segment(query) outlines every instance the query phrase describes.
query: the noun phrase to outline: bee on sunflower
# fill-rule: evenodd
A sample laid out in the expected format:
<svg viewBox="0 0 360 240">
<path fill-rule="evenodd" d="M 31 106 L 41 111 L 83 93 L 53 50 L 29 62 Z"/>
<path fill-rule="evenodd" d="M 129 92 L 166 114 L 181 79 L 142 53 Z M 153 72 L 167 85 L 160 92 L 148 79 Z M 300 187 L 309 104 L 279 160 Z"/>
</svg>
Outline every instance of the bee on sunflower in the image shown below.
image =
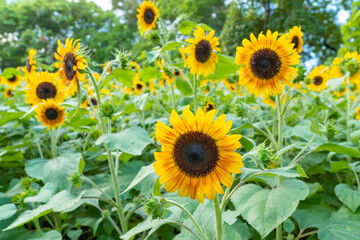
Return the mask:
<svg viewBox="0 0 360 240">
<path fill-rule="evenodd" d="M 194 31 L 195 38 L 191 38 L 184 40 L 192 44 L 183 49 L 180 49 L 180 53 L 181 53 L 184 60 L 184 65 L 190 68 L 190 73 L 200 75 L 206 76 L 212 73 L 215 69 L 215 63 L 219 61 L 214 51 L 222 52 L 218 47 L 219 42 L 217 37 L 214 37 L 215 33 L 214 29 L 208 33 L 207 37 L 204 30 L 200 27 L 198 25 Z M 190 54 L 187 57 L 186 54 Z"/>
<path fill-rule="evenodd" d="M 214 199 L 216 193 L 223 194 L 224 192 L 220 182 L 229 189 L 232 186 L 233 180 L 231 173 L 240 173 L 243 166 L 241 155 L 234 151 L 241 147 L 239 140 L 242 135 L 227 135 L 232 125 L 232 120 L 226 122 L 226 116 L 223 114 L 214 121 L 213 120 L 217 110 L 212 110 L 206 113 L 199 107 L 195 116 L 190 110 L 190 106 L 186 106 L 183 112 L 182 119 L 173 109 L 170 119 L 173 129 L 158 121 L 156 125 L 156 138 L 162 145 L 162 152 L 155 152 L 154 155 L 156 160 L 153 164 L 155 172 L 160 176 L 159 180 L 160 184 L 165 183 L 164 188 L 169 192 L 174 192 L 178 189 L 178 194 L 182 197 L 188 196 L 192 199 L 198 199 L 202 204 L 205 196 L 209 199 Z"/>
<path fill-rule="evenodd" d="M 17 75 L 13 74 L 10 78 L 6 78 L 3 76 L 2 75 L 1 83 L 5 84 L 6 85 L 11 88 L 14 88 L 18 86 L 22 81 L 23 79 L 24 78 L 19 75 Z"/>
<path fill-rule="evenodd" d="M 138 19 L 138 23 L 140 28 L 144 33 L 148 30 L 150 30 L 156 27 L 156 21 L 159 16 L 159 11 L 158 9 L 152 1 L 148 1 L 146 0 L 141 4 L 140 4 L 138 9 L 137 10 L 138 14 L 136 16 Z"/>
<path fill-rule="evenodd" d="M 4 94 L 6 98 L 10 98 L 14 96 L 13 89 L 11 88 L 7 88 L 4 93 Z"/>
<path fill-rule="evenodd" d="M 293 28 L 289 29 L 289 33 L 286 34 L 287 39 L 289 44 L 294 44 L 293 49 L 300 53 L 302 52 L 302 48 L 304 43 L 302 37 L 303 37 L 303 33 L 301 30 L 301 26 L 294 26 Z"/>
<path fill-rule="evenodd" d="M 283 92 L 282 82 L 287 85 L 292 85 L 292 80 L 298 75 L 297 73 L 298 69 L 292 66 L 300 63 L 300 56 L 293 48 L 294 44 L 288 43 L 285 34 L 278 39 L 278 32 L 271 33 L 269 29 L 266 34 L 260 33 L 257 40 L 253 33 L 250 36 L 251 41 L 245 39 L 242 41 L 243 47 L 237 47 L 236 52 L 235 63 L 243 66 L 239 69 L 239 83 L 245 86 L 250 93 L 254 93 L 256 97 L 262 94 L 267 95 L 277 95 Z"/>
<path fill-rule="evenodd" d="M 66 96 L 66 91 L 64 85 L 60 84 L 57 78 L 57 75 L 53 73 L 43 72 L 39 72 L 29 76 L 29 81 L 26 89 L 25 90 L 26 102 L 31 105 L 35 105 L 40 103 L 44 100 L 49 99 L 53 99 L 57 103 L 62 103 Z"/>
<path fill-rule="evenodd" d="M 52 99 L 48 99 L 46 100 L 42 100 L 42 103 L 38 105 L 36 109 L 37 117 L 39 122 L 41 122 L 41 125 L 46 126 L 49 131 L 50 127 L 51 129 L 55 129 L 61 126 L 65 121 L 66 112 L 65 114 L 65 108 L 61 106 Z"/>
<path fill-rule="evenodd" d="M 321 66 L 316 67 L 309 73 L 308 78 L 310 79 L 310 83 L 307 84 L 307 86 L 310 90 L 318 92 L 320 92 L 326 89 L 327 88 L 327 84 L 326 84 L 330 78 L 331 78 L 329 69 L 328 67 L 324 65 L 319 65 Z"/>
<path fill-rule="evenodd" d="M 77 91 L 78 81 L 85 81 L 85 74 L 81 73 L 80 71 L 85 69 L 87 63 L 84 57 L 84 52 L 80 44 L 79 40 L 73 41 L 73 39 L 67 38 L 65 42 L 65 48 L 61 43 L 59 38 L 58 43 L 58 48 L 55 54 L 55 58 L 60 62 L 55 62 L 55 67 L 59 69 L 58 72 L 63 84 L 68 87 L 68 95 L 73 96 Z"/>
<path fill-rule="evenodd" d="M 29 81 L 29 75 L 30 75 L 36 72 L 37 66 L 36 68 L 36 63 L 35 56 L 37 53 L 38 52 L 34 49 L 30 49 L 29 53 L 28 54 L 28 58 L 26 60 L 26 64 L 24 72 L 25 72 L 25 80 L 28 81 Z"/>
</svg>

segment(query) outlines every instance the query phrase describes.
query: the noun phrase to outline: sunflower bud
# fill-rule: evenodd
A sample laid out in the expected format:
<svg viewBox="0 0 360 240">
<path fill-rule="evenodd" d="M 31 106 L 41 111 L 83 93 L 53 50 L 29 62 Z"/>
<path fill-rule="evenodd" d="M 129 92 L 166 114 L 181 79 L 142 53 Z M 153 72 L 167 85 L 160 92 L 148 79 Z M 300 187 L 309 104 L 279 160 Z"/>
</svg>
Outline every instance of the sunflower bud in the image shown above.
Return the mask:
<svg viewBox="0 0 360 240">
<path fill-rule="evenodd" d="M 147 200 L 145 204 L 145 210 L 147 214 L 151 215 L 152 219 L 156 219 L 160 218 L 164 215 L 165 211 L 165 204 L 166 204 L 162 199 L 156 198 L 152 198 L 148 200 Z"/>
<path fill-rule="evenodd" d="M 334 138 L 340 131 L 339 130 L 335 124 L 335 123 L 334 123 L 331 122 L 327 123 L 325 127 L 327 136 L 329 140 Z"/>
<path fill-rule="evenodd" d="M 129 62 L 130 53 L 124 50 L 120 51 L 121 50 L 117 50 L 115 53 L 116 59 L 118 63 L 120 68 L 124 69 L 128 68 L 129 64 L 130 60 Z"/>
<path fill-rule="evenodd" d="M 312 80 L 310 78 L 306 77 L 305 76 L 304 81 L 307 85 L 310 84 L 311 84 Z"/>
<path fill-rule="evenodd" d="M 153 45 L 159 45 L 160 41 L 160 35 L 159 31 L 155 30 L 151 31 L 147 31 L 145 35 L 143 36 L 147 39 L 150 40 Z"/>
<path fill-rule="evenodd" d="M 112 116 L 115 112 L 115 110 L 111 103 L 107 102 L 103 103 L 100 107 L 100 117 L 104 117 L 111 118 Z"/>
<path fill-rule="evenodd" d="M 345 64 L 345 71 L 350 73 L 350 75 L 352 75 L 358 71 L 359 69 L 359 63 L 356 62 L 352 60 L 348 61 Z"/>
<path fill-rule="evenodd" d="M 32 180 L 28 177 L 26 177 L 22 179 L 21 182 L 22 187 L 26 190 L 30 188 L 32 184 Z"/>
<path fill-rule="evenodd" d="M 82 181 L 79 173 L 77 172 L 76 172 L 72 174 L 71 177 L 66 178 L 71 182 L 71 183 L 77 187 L 80 187 L 82 183 Z"/>
<path fill-rule="evenodd" d="M 106 218 L 110 216 L 111 212 L 107 209 L 105 209 L 102 214 L 104 218 Z"/>
</svg>

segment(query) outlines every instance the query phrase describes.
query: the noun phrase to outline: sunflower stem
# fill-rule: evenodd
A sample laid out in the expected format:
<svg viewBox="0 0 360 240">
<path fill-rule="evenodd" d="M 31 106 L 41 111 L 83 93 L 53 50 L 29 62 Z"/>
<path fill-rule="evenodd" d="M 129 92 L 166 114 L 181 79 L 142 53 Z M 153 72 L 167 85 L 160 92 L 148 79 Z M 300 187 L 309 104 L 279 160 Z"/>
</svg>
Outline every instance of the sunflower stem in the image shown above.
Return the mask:
<svg viewBox="0 0 360 240">
<path fill-rule="evenodd" d="M 176 110 L 176 101 L 174 87 L 174 83 L 171 83 L 171 87 L 172 101 L 173 109 Z"/>
<path fill-rule="evenodd" d="M 216 221 L 216 228 L 217 240 L 221 240 L 222 238 L 222 210 L 221 212 L 219 201 L 217 193 L 216 195 L 213 202 L 214 202 L 215 213 Z"/>
<path fill-rule="evenodd" d="M 346 120 L 347 136 L 347 142 L 349 142 L 351 141 L 350 136 L 350 124 L 349 124 L 351 112 L 351 101 L 350 97 L 351 93 L 349 79 L 349 74 L 348 74 L 344 77 L 346 78 L 347 90 L 347 116 Z"/>
<path fill-rule="evenodd" d="M 281 150 L 283 141 L 282 134 L 283 115 L 281 103 L 281 95 L 277 95 L 276 98 L 276 105 L 278 116 L 278 144 L 277 151 L 279 151 Z M 281 240 L 282 238 L 282 224 L 279 224 L 276 228 L 276 240 Z M 281 182 L 281 180 L 279 176 L 276 176 L 276 183 L 277 187 L 279 187 Z M 282 167 L 282 156 L 280 156 L 280 163 Z"/>
<path fill-rule="evenodd" d="M 56 148 L 56 143 L 55 130 L 53 129 L 52 128 L 50 132 L 51 136 L 51 145 L 52 157 L 55 158 L 56 158 L 57 153 Z"/>
<path fill-rule="evenodd" d="M 193 79 L 193 87 L 194 101 L 194 105 L 195 111 L 194 110 L 195 114 L 197 110 L 197 85 L 196 87 L 197 79 L 196 74 L 194 74 Z"/>
<path fill-rule="evenodd" d="M 257 112 L 256 110 L 251 107 L 249 108 L 252 110 L 253 110 L 260 120 L 264 127 L 266 131 L 267 132 L 271 142 L 272 142 L 275 148 L 277 148 L 277 144 L 274 137 L 272 133 L 269 129 L 266 124 L 262 118 Z"/>
</svg>

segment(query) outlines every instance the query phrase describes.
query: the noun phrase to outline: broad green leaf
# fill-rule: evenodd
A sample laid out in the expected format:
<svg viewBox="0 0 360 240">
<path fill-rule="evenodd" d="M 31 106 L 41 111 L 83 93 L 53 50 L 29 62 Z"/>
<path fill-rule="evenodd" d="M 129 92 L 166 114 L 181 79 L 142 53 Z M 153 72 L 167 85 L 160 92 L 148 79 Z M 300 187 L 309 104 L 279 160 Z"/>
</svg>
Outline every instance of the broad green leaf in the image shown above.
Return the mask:
<svg viewBox="0 0 360 240">
<path fill-rule="evenodd" d="M 266 236 L 280 224 L 288 218 L 296 209 L 300 200 L 304 200 L 309 193 L 308 186 L 302 181 L 295 179 L 287 179 L 280 183 L 280 186 L 274 189 L 266 189 L 254 184 L 248 184 L 241 187 L 234 193 L 231 199 L 236 209 L 240 211 L 242 217 L 253 227 L 258 231 L 262 238 Z"/>
<path fill-rule="evenodd" d="M 62 238 L 61 232 L 60 234 L 59 232 L 55 230 L 50 230 L 52 231 L 49 231 L 45 233 L 40 237 L 33 238 L 29 238 L 29 240 L 51 240 L 49 239 L 54 240 L 61 240 Z"/>
<path fill-rule="evenodd" d="M 224 223 L 222 229 L 222 239 L 234 239 L 241 240 L 242 238 L 240 234 L 235 227 L 234 225 L 234 227 L 226 223 Z"/>
<path fill-rule="evenodd" d="M 155 174 L 154 169 L 152 164 L 150 164 L 150 165 L 142 167 L 138 173 L 127 188 L 121 193 L 121 195 L 123 194 L 132 188 L 143 180 L 143 179 L 151 174 Z"/>
<path fill-rule="evenodd" d="M 351 168 L 347 162 L 345 161 L 335 161 L 330 163 L 330 167 L 332 172 L 338 172 L 344 170 L 350 169 Z"/>
<path fill-rule="evenodd" d="M 331 209 L 320 206 L 315 206 L 311 207 L 302 209 L 298 209 L 293 213 L 292 217 L 296 220 L 299 225 L 300 229 L 303 230 L 310 228 L 318 228 L 322 227 L 326 225 L 329 219 L 332 212 L 333 212 Z"/>
<path fill-rule="evenodd" d="M 321 145 L 313 151 L 327 151 L 334 152 L 340 154 L 345 154 L 353 157 L 360 158 L 360 151 L 357 149 L 352 148 L 339 145 L 331 143 L 328 143 Z"/>
<path fill-rule="evenodd" d="M 54 184 L 61 189 L 67 189 L 71 186 L 71 182 L 66 179 L 74 173 L 78 172 L 80 160 L 82 157 L 80 153 L 65 153 L 59 156 L 54 159 L 46 160 L 48 159 L 37 159 L 31 160 L 26 163 L 25 169 L 26 173 L 30 176 L 41 180 L 45 183 L 49 182 Z"/>
<path fill-rule="evenodd" d="M 41 189 L 39 193 L 38 194 L 34 196 L 30 196 L 24 199 L 24 202 L 27 203 L 33 202 L 40 203 L 44 203 L 48 202 L 51 197 L 55 194 L 58 188 L 56 185 L 50 182 L 47 182 Z"/>
<path fill-rule="evenodd" d="M 17 208 L 16 208 L 15 204 L 7 204 L 0 206 L 0 221 L 3 220 L 7 219 L 11 217 L 17 212 Z"/>
<path fill-rule="evenodd" d="M 178 89 L 185 95 L 189 95 L 193 93 L 192 88 L 188 82 L 184 79 L 180 78 L 177 77 L 175 80 L 175 84 Z"/>
<path fill-rule="evenodd" d="M 175 49 L 183 45 L 184 45 L 184 43 L 175 41 L 171 41 L 167 43 L 162 47 L 161 52 L 163 52 L 167 50 L 170 50 Z"/>
<path fill-rule="evenodd" d="M 360 240 L 360 214 L 355 215 L 345 208 L 341 208 L 338 212 L 332 214 L 329 223 L 324 226 L 320 228 L 317 234 L 320 240 Z"/>
<path fill-rule="evenodd" d="M 133 83 L 133 79 L 135 75 L 134 71 L 129 69 L 124 69 L 118 68 L 114 70 L 106 77 L 107 78 L 103 81 L 109 81 L 107 80 L 115 79 L 123 84 L 128 87 L 132 88 Z"/>
<path fill-rule="evenodd" d="M 152 141 L 147 131 L 142 128 L 135 126 L 137 127 L 131 127 L 116 134 L 115 133 L 102 135 L 95 143 L 96 145 L 107 144 L 110 150 L 118 149 L 124 152 L 135 155 L 140 155 L 145 147 L 152 142 Z"/>
<path fill-rule="evenodd" d="M 143 69 L 142 69 L 139 76 L 140 76 L 140 79 L 145 83 L 149 81 L 150 79 L 159 78 L 161 77 L 161 73 L 159 71 L 152 67 L 147 67 Z"/>
<path fill-rule="evenodd" d="M 350 187 L 349 185 L 342 183 L 335 186 L 335 193 L 339 200 L 352 210 L 354 213 L 356 210 L 360 205 L 360 191 L 355 190 Z"/>
<path fill-rule="evenodd" d="M 269 176 L 282 176 L 290 178 L 295 178 L 300 176 L 299 172 L 296 168 L 296 166 L 291 166 L 293 167 L 283 167 L 281 168 L 264 170 L 256 169 L 244 168 L 246 167 L 241 168 L 242 172 L 241 177 L 242 180 L 244 180 L 251 177 L 256 176 L 263 174 L 265 174 Z"/>
<path fill-rule="evenodd" d="M 247 152 L 251 151 L 255 146 L 255 142 L 251 139 L 244 136 L 242 136 L 239 141 L 240 141 L 241 145 L 247 150 L 245 151 L 249 151 Z"/>
<path fill-rule="evenodd" d="M 186 35 L 191 33 L 192 31 L 197 25 L 196 23 L 189 21 L 184 21 L 180 24 L 179 29 L 181 33 L 182 34 Z"/>
<path fill-rule="evenodd" d="M 14 121 L 21 119 L 22 120 L 26 120 L 27 118 L 22 119 L 21 118 L 24 114 L 24 112 L 8 112 L 10 111 L 2 112 L 4 111 L 0 112 L 0 126 L 1 126 L 9 122 Z"/>
</svg>

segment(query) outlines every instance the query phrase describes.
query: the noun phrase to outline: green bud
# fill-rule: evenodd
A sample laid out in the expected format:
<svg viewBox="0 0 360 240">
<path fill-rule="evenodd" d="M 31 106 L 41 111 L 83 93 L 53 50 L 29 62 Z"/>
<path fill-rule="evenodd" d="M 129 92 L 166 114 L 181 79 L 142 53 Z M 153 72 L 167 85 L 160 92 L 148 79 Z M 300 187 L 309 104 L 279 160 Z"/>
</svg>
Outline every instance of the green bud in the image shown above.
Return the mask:
<svg viewBox="0 0 360 240">
<path fill-rule="evenodd" d="M 104 117 L 111 118 L 115 112 L 115 110 L 111 103 L 107 102 L 104 102 L 100 107 L 100 117 Z"/>
<path fill-rule="evenodd" d="M 22 186 L 25 190 L 30 188 L 32 184 L 32 180 L 28 177 L 26 177 L 21 180 L 21 184 Z"/>
<path fill-rule="evenodd" d="M 155 30 L 151 31 L 147 31 L 145 35 L 143 36 L 147 39 L 150 40 L 153 45 L 158 45 L 160 42 L 160 35 L 159 31 Z"/>
<path fill-rule="evenodd" d="M 79 173 L 76 172 L 72 174 L 71 177 L 66 178 L 71 182 L 71 183 L 77 187 L 80 187 L 82 183 L 82 181 Z"/>
<path fill-rule="evenodd" d="M 105 209 L 102 214 L 103 214 L 103 217 L 106 218 L 110 216 L 111 212 L 107 209 Z"/>
<path fill-rule="evenodd" d="M 311 84 L 312 81 L 313 80 L 307 77 L 305 79 L 304 77 L 304 82 L 307 84 Z"/>
<path fill-rule="evenodd" d="M 352 75 L 356 73 L 359 69 L 359 63 L 356 62 L 352 60 L 348 61 L 345 64 L 345 70 L 351 74 L 349 75 Z"/>
<path fill-rule="evenodd" d="M 340 131 L 339 130 L 335 124 L 335 123 L 334 123 L 331 122 L 327 123 L 325 127 L 327 136 L 329 140 L 334 138 Z"/>
<path fill-rule="evenodd" d="M 145 210 L 147 214 L 151 215 L 152 219 L 156 219 L 160 218 L 164 215 L 165 211 L 165 204 L 167 204 L 163 201 L 159 200 L 159 198 L 152 198 L 148 200 L 147 200 L 145 204 Z"/>
</svg>

